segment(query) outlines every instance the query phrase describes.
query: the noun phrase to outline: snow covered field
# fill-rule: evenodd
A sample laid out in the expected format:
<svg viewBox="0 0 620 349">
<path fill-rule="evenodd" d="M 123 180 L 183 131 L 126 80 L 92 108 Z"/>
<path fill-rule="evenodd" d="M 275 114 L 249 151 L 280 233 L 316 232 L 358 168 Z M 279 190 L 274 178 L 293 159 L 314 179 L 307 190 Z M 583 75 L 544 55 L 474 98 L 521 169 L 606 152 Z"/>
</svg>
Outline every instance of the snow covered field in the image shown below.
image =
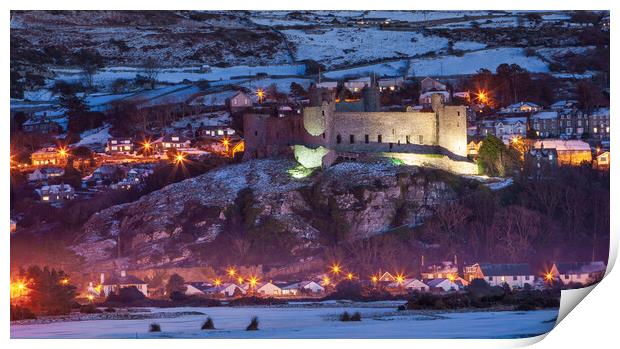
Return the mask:
<svg viewBox="0 0 620 349">
<path fill-rule="evenodd" d="M 327 307 L 307 307 L 301 306 L 276 308 L 260 307 L 173 308 L 167 309 L 151 309 L 155 312 L 197 311 L 208 315 L 187 315 L 175 318 L 128 320 L 97 320 L 74 322 L 61 322 L 32 325 L 11 325 L 11 338 L 518 338 L 534 336 L 548 332 L 554 327 L 557 310 L 549 310 L 525 312 L 493 312 L 435 313 L 403 312 L 396 311 L 394 306 L 380 305 L 372 306 L 355 304 L 350 307 L 335 305 Z M 336 319 L 345 310 L 350 313 L 358 311 L 362 314 L 362 322 L 341 322 Z M 201 331 L 200 327 L 207 316 L 212 317 L 216 328 L 214 331 Z M 244 331 L 253 316 L 258 316 L 260 323 L 258 331 Z M 148 327 L 154 321 L 161 325 L 162 333 L 147 333 Z"/>
<path fill-rule="evenodd" d="M 368 28 L 332 28 L 334 29 L 308 30 L 286 30 L 282 31 L 289 41 L 296 44 L 296 60 L 313 59 L 322 63 L 329 67 L 345 64 L 353 64 L 357 62 L 404 56 L 413 56 L 437 51 L 447 47 L 448 40 L 437 36 L 425 36 L 419 33 L 413 32 L 380 30 Z"/>
</svg>

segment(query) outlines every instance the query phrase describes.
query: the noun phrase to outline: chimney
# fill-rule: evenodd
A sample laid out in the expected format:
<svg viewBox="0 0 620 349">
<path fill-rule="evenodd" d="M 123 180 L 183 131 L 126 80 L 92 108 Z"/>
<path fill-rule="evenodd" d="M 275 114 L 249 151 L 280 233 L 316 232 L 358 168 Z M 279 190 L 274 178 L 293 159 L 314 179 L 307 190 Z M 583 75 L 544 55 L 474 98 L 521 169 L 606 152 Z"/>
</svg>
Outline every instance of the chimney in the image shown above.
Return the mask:
<svg viewBox="0 0 620 349">
<path fill-rule="evenodd" d="M 125 270 L 121 270 L 121 277 L 126 277 L 126 271 Z"/>
<path fill-rule="evenodd" d="M 105 275 L 104 273 L 100 273 L 100 283 L 103 285 L 105 282 Z"/>
</svg>

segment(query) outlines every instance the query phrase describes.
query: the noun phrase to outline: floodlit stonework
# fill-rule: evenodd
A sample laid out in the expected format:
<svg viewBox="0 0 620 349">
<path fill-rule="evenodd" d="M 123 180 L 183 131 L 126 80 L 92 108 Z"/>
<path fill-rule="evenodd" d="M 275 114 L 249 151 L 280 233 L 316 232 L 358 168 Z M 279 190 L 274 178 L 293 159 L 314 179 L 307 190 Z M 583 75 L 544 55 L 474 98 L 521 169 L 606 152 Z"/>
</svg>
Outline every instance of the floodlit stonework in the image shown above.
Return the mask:
<svg viewBox="0 0 620 349">
<path fill-rule="evenodd" d="M 298 162 L 308 168 L 321 166 L 326 167 L 341 159 L 353 160 L 377 157 L 396 158 L 401 160 L 406 164 L 436 167 L 458 173 L 467 174 L 478 174 L 478 167 L 467 159 L 467 139 L 466 108 L 462 106 L 445 106 L 439 95 L 432 95 L 432 111 L 426 112 L 415 111 L 393 112 L 373 111 L 378 108 L 367 107 L 372 111 L 338 111 L 334 95 L 320 91 L 314 106 L 304 108 L 303 115 L 278 118 L 249 114 L 244 118 L 246 134 L 246 159 L 265 157 L 282 154 L 292 150 Z"/>
</svg>

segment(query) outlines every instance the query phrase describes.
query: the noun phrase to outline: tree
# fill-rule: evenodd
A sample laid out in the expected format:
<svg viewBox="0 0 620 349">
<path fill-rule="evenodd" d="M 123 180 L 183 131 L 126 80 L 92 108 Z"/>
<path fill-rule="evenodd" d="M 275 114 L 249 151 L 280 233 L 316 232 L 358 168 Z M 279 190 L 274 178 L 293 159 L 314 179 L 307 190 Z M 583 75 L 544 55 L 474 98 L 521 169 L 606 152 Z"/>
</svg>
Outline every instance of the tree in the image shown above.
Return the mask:
<svg viewBox="0 0 620 349">
<path fill-rule="evenodd" d="M 185 280 L 179 275 L 175 273 L 170 276 L 170 277 L 166 285 L 166 291 L 168 295 L 172 295 L 174 292 L 178 292 L 183 293 L 186 291 Z"/>
<path fill-rule="evenodd" d="M 305 96 L 307 92 L 305 90 L 301 85 L 296 82 L 291 82 L 290 89 L 291 95 L 295 97 L 300 97 Z"/>
<path fill-rule="evenodd" d="M 149 84 L 150 89 L 154 89 L 156 84 L 159 73 L 159 69 L 160 63 L 153 57 L 149 57 L 143 61 L 142 66 L 146 78 Z"/>
<path fill-rule="evenodd" d="M 86 49 L 80 49 L 75 55 L 74 59 L 76 64 L 82 69 L 85 79 L 86 85 L 89 89 L 93 89 L 93 77 L 96 72 L 103 67 L 104 63 L 103 58 L 98 51 Z"/>
<path fill-rule="evenodd" d="M 63 280 L 70 280 L 68 275 L 61 270 L 49 269 L 47 266 L 42 269 L 38 266 L 34 266 L 20 272 L 20 279 L 28 280 L 27 286 L 30 290 L 25 304 L 36 313 L 44 313 L 52 315 L 63 314 L 67 314 L 73 305 L 76 294 L 76 287 Z"/>
<path fill-rule="evenodd" d="M 517 156 L 514 152 L 510 151 L 499 138 L 489 134 L 483 141 L 478 154 L 478 165 L 482 173 L 492 176 L 506 176 L 506 174 L 511 172 L 515 167 Z"/>
</svg>

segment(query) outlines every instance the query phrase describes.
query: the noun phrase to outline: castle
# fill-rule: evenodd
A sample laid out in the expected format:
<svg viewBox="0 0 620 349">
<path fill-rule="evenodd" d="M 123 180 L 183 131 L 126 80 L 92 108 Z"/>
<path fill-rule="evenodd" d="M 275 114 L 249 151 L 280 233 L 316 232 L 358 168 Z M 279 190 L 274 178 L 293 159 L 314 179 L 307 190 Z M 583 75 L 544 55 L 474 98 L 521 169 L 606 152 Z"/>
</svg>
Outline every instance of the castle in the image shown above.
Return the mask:
<svg viewBox="0 0 620 349">
<path fill-rule="evenodd" d="M 432 95 L 432 111 L 415 111 L 381 112 L 377 87 L 365 87 L 362 91 L 362 99 L 354 101 L 341 101 L 336 98 L 334 91 L 315 87 L 311 92 L 310 106 L 303 108 L 303 115 L 295 115 L 283 117 L 274 117 L 270 115 L 251 113 L 244 115 L 245 151 L 244 160 L 293 153 L 297 161 L 307 168 L 328 167 L 340 160 L 353 161 L 381 157 L 395 159 L 405 164 L 435 167 L 462 174 L 478 174 L 477 165 L 467 159 L 466 107 L 462 106 L 445 106 L 440 95 Z"/>
</svg>

